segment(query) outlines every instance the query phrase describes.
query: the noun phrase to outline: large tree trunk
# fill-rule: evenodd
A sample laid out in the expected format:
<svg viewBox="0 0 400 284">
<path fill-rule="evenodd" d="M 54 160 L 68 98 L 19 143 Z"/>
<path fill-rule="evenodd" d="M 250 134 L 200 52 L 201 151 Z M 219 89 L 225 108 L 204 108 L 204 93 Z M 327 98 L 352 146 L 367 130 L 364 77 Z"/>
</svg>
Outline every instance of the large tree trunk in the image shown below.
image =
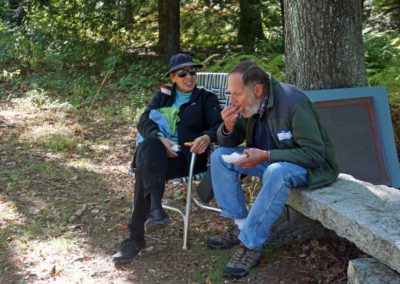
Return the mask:
<svg viewBox="0 0 400 284">
<path fill-rule="evenodd" d="M 11 22 L 15 23 L 16 25 L 20 26 L 24 23 L 23 22 L 25 15 L 25 9 L 24 11 L 22 0 L 9 0 L 9 8 L 11 12 L 9 13 L 11 14 L 10 17 Z"/>
<path fill-rule="evenodd" d="M 280 7 L 282 22 L 282 27 L 284 33 L 285 30 L 285 17 L 284 4 L 284 0 L 280 0 L 279 3 L 280 1 Z M 284 47 L 284 43 L 285 41 L 283 36 L 283 38 L 283 45 Z"/>
<path fill-rule="evenodd" d="M 364 86 L 368 85 L 362 39 L 362 15 L 361 10 L 362 4 L 361 0 L 320 0 L 316 1 L 298 0 L 284 0 L 285 16 L 285 61 L 287 81 L 304 89 L 321 89 Z"/>
<path fill-rule="evenodd" d="M 240 18 L 238 36 L 238 43 L 242 44 L 247 51 L 253 51 L 254 46 L 257 40 L 262 40 L 266 38 L 263 33 L 261 15 L 261 0 L 240 0 Z"/>
<path fill-rule="evenodd" d="M 123 4 L 123 8 L 122 17 L 123 26 L 128 28 L 132 23 L 133 22 L 134 10 L 132 3 L 130 0 L 125 0 Z"/>
<path fill-rule="evenodd" d="M 180 46 L 180 0 L 159 0 L 158 4 L 158 8 L 159 16 L 158 14 L 159 26 L 159 51 L 164 57 L 167 60 L 173 55 L 179 52 Z"/>
</svg>

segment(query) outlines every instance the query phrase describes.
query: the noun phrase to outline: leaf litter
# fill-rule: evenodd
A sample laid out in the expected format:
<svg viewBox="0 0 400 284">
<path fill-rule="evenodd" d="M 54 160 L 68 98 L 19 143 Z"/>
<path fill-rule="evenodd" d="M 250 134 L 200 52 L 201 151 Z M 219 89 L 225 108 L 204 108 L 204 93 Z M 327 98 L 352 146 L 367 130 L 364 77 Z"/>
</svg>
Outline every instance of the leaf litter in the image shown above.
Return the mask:
<svg viewBox="0 0 400 284">
<path fill-rule="evenodd" d="M 134 180 L 126 174 L 134 149 L 134 139 L 128 122 L 110 122 L 102 118 L 99 112 L 92 111 L 90 115 L 42 108 L 19 108 L 6 102 L 0 102 L 0 203 L 0 283 L 26 282 L 31 283 L 213 283 L 345 283 L 348 260 L 364 255 L 351 244 L 339 238 L 296 242 L 271 249 L 267 244 L 259 268 L 243 279 L 235 281 L 223 278 L 222 271 L 234 249 L 227 252 L 207 250 L 205 242 L 209 235 L 222 232 L 229 224 L 213 213 L 194 207 L 192 211 L 189 238 L 189 250 L 182 250 L 182 232 L 183 224 L 178 214 L 170 213 L 173 223 L 157 235 L 146 236 L 147 246 L 130 265 L 114 266 L 110 257 L 117 251 L 121 241 L 127 237 L 127 223 L 130 215 Z M 59 126 L 66 130 L 78 147 L 66 147 L 57 152 L 34 139 L 56 132 Z M 168 184 L 165 197 L 170 203 L 185 208 L 185 189 L 182 185 L 175 188 Z"/>
</svg>

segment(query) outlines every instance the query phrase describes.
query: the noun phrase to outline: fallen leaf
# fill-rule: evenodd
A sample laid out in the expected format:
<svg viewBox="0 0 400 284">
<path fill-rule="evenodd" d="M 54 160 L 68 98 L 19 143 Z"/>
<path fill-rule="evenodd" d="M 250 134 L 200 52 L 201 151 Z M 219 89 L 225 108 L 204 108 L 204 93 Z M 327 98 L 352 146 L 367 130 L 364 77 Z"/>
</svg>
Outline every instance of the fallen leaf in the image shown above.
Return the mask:
<svg viewBox="0 0 400 284">
<path fill-rule="evenodd" d="M 60 275 L 60 271 L 58 270 L 57 269 L 55 265 L 54 265 L 50 273 L 51 276 L 55 277 Z"/>
<path fill-rule="evenodd" d="M 70 217 L 68 220 L 69 222 L 73 222 L 74 221 L 81 216 L 86 209 L 87 208 L 87 204 L 85 204 L 71 216 Z"/>
<path fill-rule="evenodd" d="M 129 229 L 128 224 L 124 223 L 123 224 L 119 224 L 117 225 L 118 229 L 122 232 L 127 232 Z"/>
<path fill-rule="evenodd" d="M 74 262 L 79 261 L 88 261 L 92 259 L 90 256 L 84 255 L 86 256 L 80 257 L 74 260 Z"/>
</svg>

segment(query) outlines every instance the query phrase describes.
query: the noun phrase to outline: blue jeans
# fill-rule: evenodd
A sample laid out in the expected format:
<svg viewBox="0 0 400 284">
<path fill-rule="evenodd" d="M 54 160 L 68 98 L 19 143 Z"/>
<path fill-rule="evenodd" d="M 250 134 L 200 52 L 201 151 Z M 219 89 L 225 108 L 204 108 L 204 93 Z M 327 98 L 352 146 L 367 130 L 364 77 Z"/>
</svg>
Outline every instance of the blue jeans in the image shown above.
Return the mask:
<svg viewBox="0 0 400 284">
<path fill-rule="evenodd" d="M 241 153 L 247 147 L 222 147 L 215 150 L 211 156 L 211 166 L 212 182 L 215 196 L 218 206 L 222 211 L 220 216 L 235 219 L 246 218 L 244 225 L 240 232 L 239 237 L 240 241 L 249 249 L 260 250 L 269 236 L 271 227 L 279 216 L 287 200 L 291 188 L 307 184 L 307 170 L 300 166 L 287 162 L 278 162 L 272 163 L 264 162 L 259 164 L 254 167 L 245 169 L 223 161 L 221 155 L 236 152 Z M 245 197 L 241 185 L 239 174 L 262 177 L 262 186 L 252 206 L 248 212 Z"/>
</svg>

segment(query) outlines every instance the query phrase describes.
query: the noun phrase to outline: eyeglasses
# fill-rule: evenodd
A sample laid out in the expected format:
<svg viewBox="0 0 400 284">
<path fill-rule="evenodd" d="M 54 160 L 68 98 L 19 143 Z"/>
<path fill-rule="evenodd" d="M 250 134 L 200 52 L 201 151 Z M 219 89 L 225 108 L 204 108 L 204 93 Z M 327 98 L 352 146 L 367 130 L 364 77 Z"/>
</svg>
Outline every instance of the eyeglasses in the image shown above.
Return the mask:
<svg viewBox="0 0 400 284">
<path fill-rule="evenodd" d="M 181 78 L 185 77 L 188 74 L 192 76 L 195 76 L 197 73 L 197 69 L 191 69 L 189 70 L 181 69 L 177 71 L 176 72 L 177 76 Z"/>
</svg>

